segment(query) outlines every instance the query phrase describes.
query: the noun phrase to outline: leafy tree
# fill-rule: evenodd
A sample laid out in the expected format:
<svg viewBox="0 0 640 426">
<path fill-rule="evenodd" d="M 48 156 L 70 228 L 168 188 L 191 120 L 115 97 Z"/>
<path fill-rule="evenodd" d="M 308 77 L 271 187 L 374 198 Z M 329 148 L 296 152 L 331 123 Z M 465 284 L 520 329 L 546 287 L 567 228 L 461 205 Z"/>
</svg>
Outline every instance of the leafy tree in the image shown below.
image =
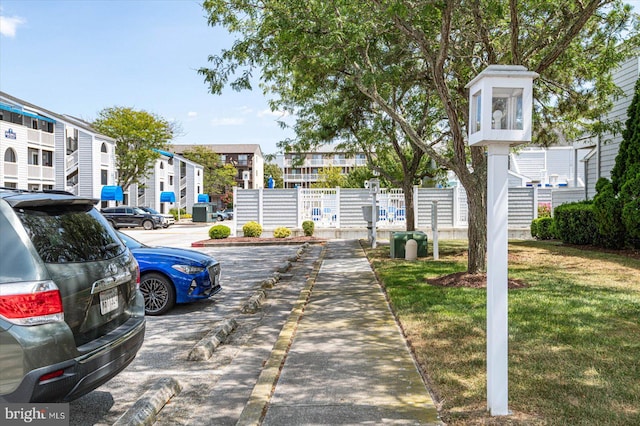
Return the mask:
<svg viewBox="0 0 640 426">
<path fill-rule="evenodd" d="M 486 195 L 487 165 L 484 147 L 467 147 L 468 95 L 465 85 L 489 64 L 520 64 L 540 75 L 535 88 L 535 142 L 547 145 L 557 141 L 560 134 L 569 139 L 584 131 L 602 131 L 598 118 L 609 109 L 611 96 L 616 91 L 609 72 L 630 55 L 638 44 L 638 32 L 628 24 L 635 23 L 630 7 L 617 0 L 443 0 L 337 0 L 330 3 L 292 0 L 264 0 L 258 3 L 244 0 L 204 0 L 210 26 L 221 25 L 239 36 L 231 48 L 209 58 L 213 68 L 199 69 L 213 93 L 219 94 L 228 82 L 234 90 L 251 89 L 252 70 L 260 68 L 264 91 L 274 93 L 273 108 L 284 108 L 295 114 L 311 107 L 321 110 L 325 102 L 322 95 L 355 89 L 375 106 L 366 110 L 393 122 L 405 141 L 426 154 L 441 167 L 454 171 L 465 188 L 469 205 L 469 242 L 468 273 L 484 270 L 486 257 Z"/>
<path fill-rule="evenodd" d="M 345 188 L 363 188 L 365 182 L 374 177 L 371 167 L 360 166 L 351 170 L 348 174 L 346 178 Z M 384 185 L 381 181 L 381 187 L 385 187 L 388 185 Z"/>
<path fill-rule="evenodd" d="M 264 188 L 268 188 L 268 180 L 270 176 L 274 179 L 274 188 L 283 188 L 283 176 L 282 169 L 276 164 L 271 162 L 267 162 L 264 166 Z"/>
<path fill-rule="evenodd" d="M 621 207 L 621 219 L 627 234 L 627 242 L 635 247 L 640 247 L 640 79 L 635 84 L 635 93 L 627 112 L 626 126 L 622 135 L 623 136 L 611 175 L 611 184 L 614 194 L 618 196 Z"/>
<path fill-rule="evenodd" d="M 206 146 L 196 145 L 192 149 L 188 150 L 183 153 L 184 157 L 203 166 L 203 180 L 204 192 L 208 194 L 213 198 L 216 196 L 222 196 L 230 192 L 232 187 L 236 185 L 235 176 L 238 174 L 237 169 L 230 164 L 222 164 L 219 155 Z"/>
<path fill-rule="evenodd" d="M 347 181 L 345 177 L 342 172 L 342 168 L 338 166 L 331 166 L 333 165 L 321 168 L 318 173 L 318 177 L 317 181 L 310 185 L 313 188 L 329 188 L 344 187 Z"/>
<path fill-rule="evenodd" d="M 116 166 L 118 174 L 118 184 L 126 192 L 131 184 L 141 184 L 151 171 L 155 162 L 161 156 L 156 150 L 166 150 L 169 142 L 178 132 L 177 125 L 151 113 L 126 107 L 113 107 L 104 109 L 98 113 L 98 117 L 92 124 L 97 131 L 116 140 L 115 152 L 116 156 Z"/>
</svg>

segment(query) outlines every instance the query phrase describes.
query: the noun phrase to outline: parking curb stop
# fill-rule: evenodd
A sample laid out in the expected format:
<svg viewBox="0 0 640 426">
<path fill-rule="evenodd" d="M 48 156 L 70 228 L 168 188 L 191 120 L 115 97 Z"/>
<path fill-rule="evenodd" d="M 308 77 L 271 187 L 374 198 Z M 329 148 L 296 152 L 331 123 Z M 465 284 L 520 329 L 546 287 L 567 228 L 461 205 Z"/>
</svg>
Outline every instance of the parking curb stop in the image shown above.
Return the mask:
<svg viewBox="0 0 640 426">
<path fill-rule="evenodd" d="M 148 426 L 155 423 L 157 415 L 164 406 L 172 397 L 177 395 L 181 392 L 182 388 L 178 381 L 171 377 L 163 377 L 154 383 L 154 385 L 137 400 L 132 407 L 127 410 L 112 426 Z"/>
</svg>

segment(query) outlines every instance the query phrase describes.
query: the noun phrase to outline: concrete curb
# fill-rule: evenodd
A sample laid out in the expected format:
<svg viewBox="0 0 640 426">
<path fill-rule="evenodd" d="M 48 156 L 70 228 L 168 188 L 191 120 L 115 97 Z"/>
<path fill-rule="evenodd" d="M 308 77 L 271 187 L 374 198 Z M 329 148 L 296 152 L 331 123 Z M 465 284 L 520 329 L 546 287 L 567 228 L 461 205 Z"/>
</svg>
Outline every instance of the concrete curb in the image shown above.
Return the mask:
<svg viewBox="0 0 640 426">
<path fill-rule="evenodd" d="M 282 329 L 278 338 L 253 390 L 248 402 L 237 421 L 236 426 L 259 425 L 264 415 L 278 379 L 299 322 L 302 316 L 319 272 L 326 250 L 324 246 L 317 261 L 288 318 Z"/>
<path fill-rule="evenodd" d="M 167 402 L 174 396 L 178 395 L 182 389 L 181 385 L 172 377 L 165 377 L 158 380 L 140 399 L 115 422 L 113 426 L 147 426 L 155 423 L 157 415 Z"/>
<path fill-rule="evenodd" d="M 232 331 L 236 329 L 238 324 L 235 319 L 227 319 L 218 324 L 217 326 L 195 345 L 189 353 L 187 359 L 191 361 L 197 361 L 208 360 L 212 355 L 215 350 L 225 339 Z"/>
<path fill-rule="evenodd" d="M 263 290 L 257 290 L 251 297 L 247 303 L 241 309 L 242 313 L 250 313 L 252 314 L 257 312 L 266 298 L 266 292 Z"/>
</svg>

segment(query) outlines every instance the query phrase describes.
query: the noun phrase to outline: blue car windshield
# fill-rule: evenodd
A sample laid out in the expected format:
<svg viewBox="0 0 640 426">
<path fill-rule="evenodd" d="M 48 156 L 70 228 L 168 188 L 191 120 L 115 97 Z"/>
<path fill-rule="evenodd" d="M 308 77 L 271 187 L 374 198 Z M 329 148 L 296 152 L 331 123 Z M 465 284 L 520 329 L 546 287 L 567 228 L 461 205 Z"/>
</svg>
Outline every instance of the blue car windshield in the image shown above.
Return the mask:
<svg viewBox="0 0 640 426">
<path fill-rule="evenodd" d="M 147 247 L 145 245 L 131 237 L 119 231 L 117 231 L 117 233 L 119 237 L 125 244 L 129 249 L 134 249 L 143 247 Z"/>
</svg>

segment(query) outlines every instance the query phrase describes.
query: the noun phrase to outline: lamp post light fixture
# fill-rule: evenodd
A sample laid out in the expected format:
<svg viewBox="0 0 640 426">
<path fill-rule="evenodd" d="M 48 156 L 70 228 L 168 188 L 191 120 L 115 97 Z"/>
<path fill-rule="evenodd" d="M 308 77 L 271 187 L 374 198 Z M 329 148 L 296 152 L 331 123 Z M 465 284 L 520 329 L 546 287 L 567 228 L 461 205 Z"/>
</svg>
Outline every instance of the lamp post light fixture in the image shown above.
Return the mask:
<svg viewBox="0 0 640 426">
<path fill-rule="evenodd" d="M 508 404 L 508 159 L 510 147 L 531 141 L 532 115 L 532 82 L 539 75 L 519 65 L 490 65 L 473 79 L 466 87 L 470 89 L 469 97 L 469 146 L 486 146 L 488 150 L 487 189 L 487 408 L 493 416 L 509 415 Z"/>
</svg>

